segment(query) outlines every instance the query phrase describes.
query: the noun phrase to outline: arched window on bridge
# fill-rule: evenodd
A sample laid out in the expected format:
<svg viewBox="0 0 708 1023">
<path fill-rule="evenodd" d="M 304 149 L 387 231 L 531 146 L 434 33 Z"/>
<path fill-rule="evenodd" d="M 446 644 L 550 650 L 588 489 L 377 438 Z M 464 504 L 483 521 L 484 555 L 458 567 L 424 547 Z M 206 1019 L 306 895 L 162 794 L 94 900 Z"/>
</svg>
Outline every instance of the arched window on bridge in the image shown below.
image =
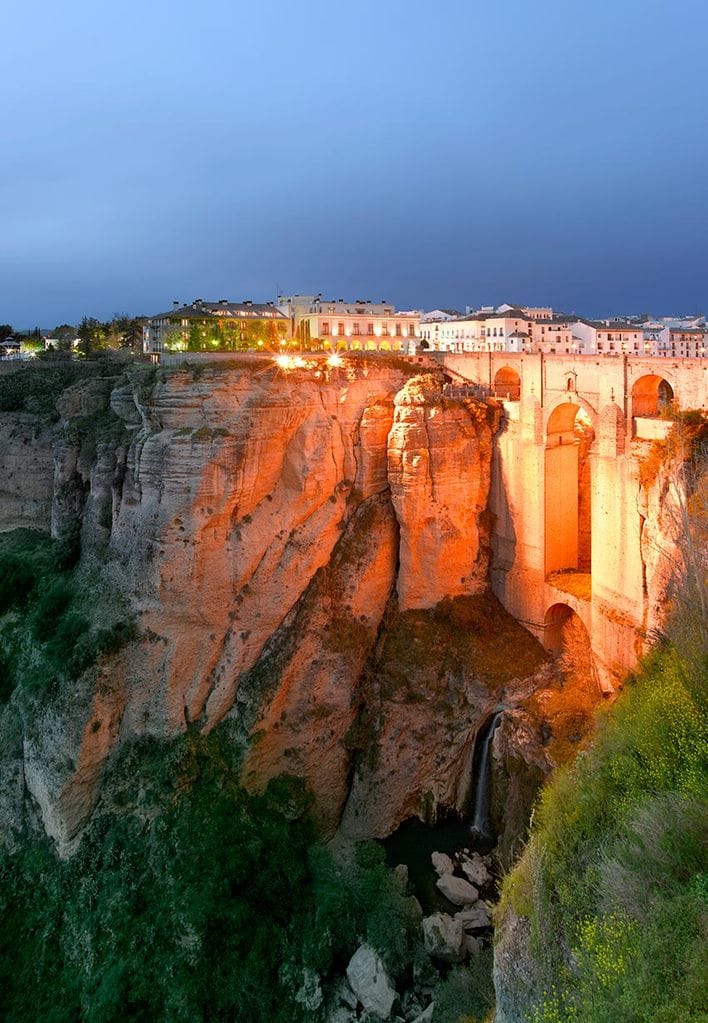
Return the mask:
<svg viewBox="0 0 708 1023">
<path fill-rule="evenodd" d="M 665 379 L 656 375 L 646 375 L 636 380 L 632 388 L 632 417 L 656 417 L 668 412 L 674 397 L 673 389 Z"/>
<path fill-rule="evenodd" d="M 514 402 L 520 400 L 521 383 L 519 374 L 513 369 L 509 367 L 502 367 L 496 373 L 494 379 L 494 393 L 505 400 Z"/>
<path fill-rule="evenodd" d="M 590 451 L 595 437 L 590 418 L 583 408 L 573 402 L 565 402 L 554 410 L 548 421 L 545 454 L 545 572 L 547 576 L 552 573 L 567 571 L 590 574 L 591 570 L 591 478 Z"/>
</svg>

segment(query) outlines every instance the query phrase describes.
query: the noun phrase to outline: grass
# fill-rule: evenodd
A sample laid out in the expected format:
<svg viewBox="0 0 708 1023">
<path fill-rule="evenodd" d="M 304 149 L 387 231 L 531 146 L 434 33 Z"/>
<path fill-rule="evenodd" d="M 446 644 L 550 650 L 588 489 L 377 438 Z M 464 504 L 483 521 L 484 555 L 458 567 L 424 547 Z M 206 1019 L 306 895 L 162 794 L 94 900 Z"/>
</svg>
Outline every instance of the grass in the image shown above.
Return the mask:
<svg viewBox="0 0 708 1023">
<path fill-rule="evenodd" d="M 533 953 L 541 992 L 527 1018 L 537 1023 L 571 1020 L 580 1023 L 675 1023 L 705 1019 L 705 920 L 708 866 L 706 834 L 708 776 L 707 663 L 687 662 L 670 646 L 655 652 L 613 707 L 603 712 L 594 745 L 571 766 L 557 772 L 544 793 L 535 815 L 531 841 L 519 865 L 504 882 L 502 905 L 530 919 L 534 938 Z"/>
</svg>

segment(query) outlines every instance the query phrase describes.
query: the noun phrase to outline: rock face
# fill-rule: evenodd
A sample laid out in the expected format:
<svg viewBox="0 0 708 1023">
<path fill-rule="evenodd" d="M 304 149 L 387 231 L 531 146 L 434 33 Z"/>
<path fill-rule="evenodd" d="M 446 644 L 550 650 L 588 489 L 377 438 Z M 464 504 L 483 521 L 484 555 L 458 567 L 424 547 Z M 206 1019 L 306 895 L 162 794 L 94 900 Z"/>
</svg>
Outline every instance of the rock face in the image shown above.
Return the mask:
<svg viewBox="0 0 708 1023">
<path fill-rule="evenodd" d="M 410 381 L 396 394 L 394 421 L 388 440 L 389 475 L 392 498 L 401 525 L 400 566 L 398 582 L 399 605 L 401 609 L 432 607 L 444 598 L 478 593 L 486 586 L 487 556 L 481 554 L 485 539 L 480 524 L 480 516 L 486 506 L 490 479 L 492 432 L 486 416 L 480 413 L 477 404 L 449 401 L 442 397 L 433 377 L 423 376 Z"/>
<path fill-rule="evenodd" d="M 482 514 L 487 495 L 494 413 L 484 404 L 443 398 L 442 379 L 430 372 L 415 378 L 384 360 L 347 360 L 346 368 L 329 370 L 321 362 L 286 375 L 267 362 L 246 360 L 241 367 L 160 370 L 154 380 L 86 379 L 63 392 L 56 404 L 62 419 L 53 429 L 30 416 L 15 416 L 0 445 L 0 478 L 8 489 L 0 530 L 31 524 L 65 537 L 81 526 L 82 562 L 100 561 L 112 587 L 124 596 L 141 636 L 112 660 L 98 665 L 79 687 L 86 694 L 72 704 L 70 724 L 60 709 L 47 707 L 46 721 L 25 744 L 23 777 L 49 833 L 67 850 L 94 805 L 104 762 L 121 742 L 140 734 L 173 735 L 192 725 L 208 731 L 227 716 L 235 720 L 245 745 L 244 778 L 255 789 L 283 771 L 307 778 L 323 833 L 333 833 L 347 798 L 353 763 L 371 738 L 372 719 L 363 685 L 390 617 L 435 605 L 442 597 L 478 593 L 484 582 L 489 538 Z M 400 792 L 382 824 L 357 823 L 366 835 L 392 828 L 408 811 L 403 768 L 394 781 Z M 454 804 L 460 779 L 449 782 L 450 761 L 440 766 L 440 800 Z M 478 701 L 473 699 L 459 731 L 458 752 L 469 743 Z M 112 416 L 120 430 L 86 438 L 85 427 Z M 410 796 L 415 813 L 424 798 L 422 775 Z"/>
<path fill-rule="evenodd" d="M 52 501 L 54 490 L 53 479 L 52 432 L 48 425 L 29 414 L 6 414 L 0 414 L 0 527 L 3 531 L 22 527 L 48 530 L 50 525 Z"/>
</svg>

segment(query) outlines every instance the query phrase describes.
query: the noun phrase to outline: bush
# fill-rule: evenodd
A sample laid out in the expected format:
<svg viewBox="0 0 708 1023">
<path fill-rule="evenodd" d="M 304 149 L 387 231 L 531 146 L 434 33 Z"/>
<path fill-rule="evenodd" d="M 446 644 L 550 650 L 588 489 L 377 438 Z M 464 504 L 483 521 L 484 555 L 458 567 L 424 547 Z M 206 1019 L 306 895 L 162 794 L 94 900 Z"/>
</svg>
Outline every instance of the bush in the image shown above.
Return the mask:
<svg viewBox="0 0 708 1023">
<path fill-rule="evenodd" d="M 492 956 L 491 949 L 483 948 L 479 955 L 472 958 L 468 967 L 456 967 L 451 970 L 446 980 L 435 989 L 435 1006 L 432 1023 L 473 1023 L 486 1018 L 489 1011 L 494 1005 L 492 978 Z"/>
<path fill-rule="evenodd" d="M 595 744 L 569 768 L 557 773 L 545 791 L 535 817 L 531 842 L 521 862 L 504 884 L 503 904 L 530 918 L 539 986 L 545 993 L 528 1017 L 536 1023 L 552 1023 L 559 1019 L 588 1023 L 698 1021 L 706 1003 L 704 939 L 708 836 L 707 820 L 708 728 L 706 721 L 706 660 L 698 666 L 681 658 L 671 646 L 651 654 L 642 672 L 612 709 L 605 711 Z"/>
</svg>

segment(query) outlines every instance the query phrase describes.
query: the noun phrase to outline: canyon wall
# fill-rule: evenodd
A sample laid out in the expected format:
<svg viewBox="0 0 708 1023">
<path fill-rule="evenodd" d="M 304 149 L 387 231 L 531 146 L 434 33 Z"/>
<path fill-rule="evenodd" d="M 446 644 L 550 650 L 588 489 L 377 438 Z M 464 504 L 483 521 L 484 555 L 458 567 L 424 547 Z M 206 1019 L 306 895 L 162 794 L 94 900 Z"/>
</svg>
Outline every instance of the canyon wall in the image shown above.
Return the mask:
<svg viewBox="0 0 708 1023">
<path fill-rule="evenodd" d="M 6 433 L 3 459 L 13 471 L 2 529 L 28 524 L 64 539 L 80 526 L 80 578 L 100 572 L 108 599 L 92 608 L 96 625 L 110 620 L 117 599 L 136 624 L 138 638 L 85 671 L 73 691 L 43 705 L 20 741 L 23 781 L 46 829 L 62 849 L 69 849 L 95 804 L 106 759 L 123 742 L 143 733 L 167 737 L 192 727 L 208 731 L 227 718 L 244 745 L 244 779 L 256 789 L 282 771 L 306 777 L 314 795 L 322 832 L 332 834 L 349 798 L 357 835 L 386 834 L 411 812 L 434 814 L 436 805 L 459 806 L 470 783 L 460 769 L 469 758 L 480 711 L 497 701 L 498 691 L 461 662 L 444 690 L 469 708 L 457 724 L 457 743 L 445 750 L 448 727 L 430 726 L 429 676 L 440 674 L 427 649 L 419 657 L 417 689 L 401 720 L 383 710 L 381 695 L 368 684 L 388 622 L 434 608 L 444 598 L 479 599 L 485 590 L 490 541 L 486 509 L 496 409 L 481 402 L 444 398 L 440 374 L 414 375 L 407 365 L 362 359 L 330 370 L 320 362 L 286 374 L 268 363 L 245 360 L 228 368 L 188 368 L 82 381 L 64 391 L 56 403 L 61 419 L 53 428 L 24 416 Z M 403 758 L 390 774 L 384 808 L 366 794 L 382 786 L 375 767 L 366 768 L 364 733 L 391 758 L 401 729 L 413 735 L 430 731 L 419 775 L 411 780 Z M 432 782 L 424 765 L 438 757 L 438 780 Z M 24 473 L 17 471 L 28 447 Z"/>
</svg>

